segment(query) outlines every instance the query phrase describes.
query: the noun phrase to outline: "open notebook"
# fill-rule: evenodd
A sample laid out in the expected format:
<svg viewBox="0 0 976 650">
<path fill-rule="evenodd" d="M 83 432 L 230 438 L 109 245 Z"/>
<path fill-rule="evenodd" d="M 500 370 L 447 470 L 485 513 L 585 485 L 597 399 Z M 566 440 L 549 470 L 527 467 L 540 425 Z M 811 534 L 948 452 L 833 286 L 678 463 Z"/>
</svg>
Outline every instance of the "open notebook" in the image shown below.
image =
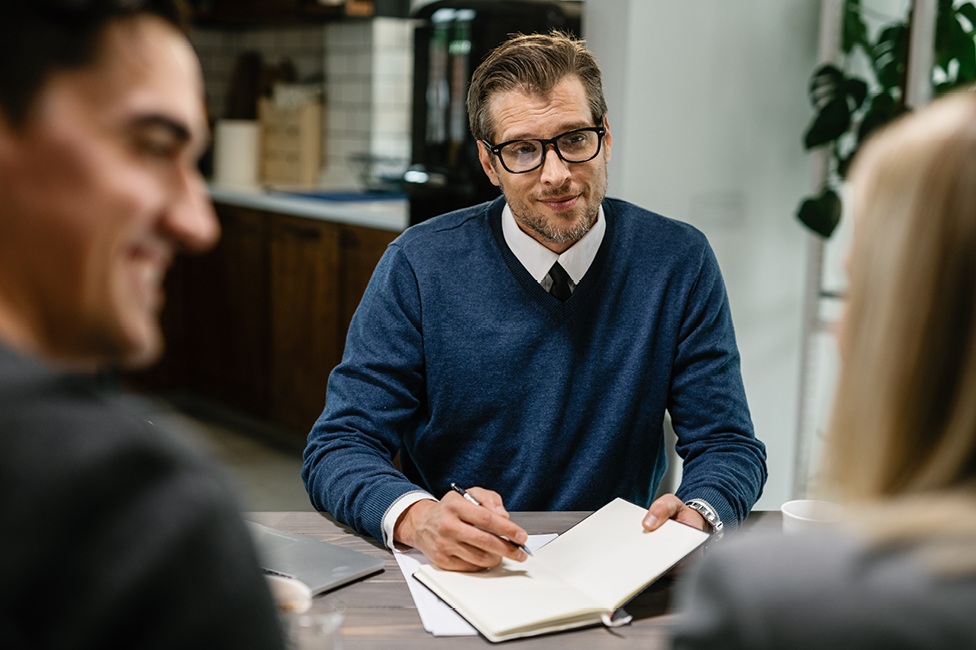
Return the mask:
<svg viewBox="0 0 976 650">
<path fill-rule="evenodd" d="M 585 519 L 522 563 L 504 559 L 499 567 L 476 573 L 447 572 L 432 565 L 422 566 L 415 574 L 416 578 L 454 608 L 489 640 L 494 642 L 607 622 L 617 609 L 706 541 L 708 534 L 672 520 L 668 521 L 657 530 L 649 533 L 641 525 L 646 509 L 618 498 Z"/>
</svg>

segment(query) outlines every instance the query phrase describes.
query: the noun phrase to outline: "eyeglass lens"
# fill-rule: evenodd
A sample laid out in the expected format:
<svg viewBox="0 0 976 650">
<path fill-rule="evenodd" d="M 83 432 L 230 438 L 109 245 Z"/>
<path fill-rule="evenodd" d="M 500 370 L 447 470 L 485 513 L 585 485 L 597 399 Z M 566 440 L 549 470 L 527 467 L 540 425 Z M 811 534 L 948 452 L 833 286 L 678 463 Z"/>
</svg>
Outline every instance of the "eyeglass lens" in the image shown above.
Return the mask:
<svg viewBox="0 0 976 650">
<path fill-rule="evenodd" d="M 598 152 L 601 139 L 597 133 L 591 130 L 570 131 L 557 137 L 553 142 L 559 156 L 565 161 L 571 163 L 585 162 L 595 157 Z M 508 170 L 515 173 L 531 170 L 541 165 L 545 149 L 544 142 L 539 140 L 523 140 L 506 144 L 500 151 L 502 161 Z"/>
</svg>

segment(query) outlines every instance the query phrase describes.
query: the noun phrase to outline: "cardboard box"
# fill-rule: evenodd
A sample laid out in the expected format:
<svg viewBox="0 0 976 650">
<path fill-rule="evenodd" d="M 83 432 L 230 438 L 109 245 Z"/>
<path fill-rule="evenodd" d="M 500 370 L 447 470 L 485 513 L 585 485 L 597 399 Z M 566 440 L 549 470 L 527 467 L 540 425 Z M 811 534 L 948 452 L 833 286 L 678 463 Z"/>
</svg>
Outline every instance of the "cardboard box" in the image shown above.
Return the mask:
<svg viewBox="0 0 976 650">
<path fill-rule="evenodd" d="M 311 188 L 318 184 L 323 159 L 322 102 L 310 100 L 282 104 L 271 98 L 261 97 L 258 106 L 258 116 L 262 126 L 261 178 L 266 185 L 295 188 Z"/>
</svg>

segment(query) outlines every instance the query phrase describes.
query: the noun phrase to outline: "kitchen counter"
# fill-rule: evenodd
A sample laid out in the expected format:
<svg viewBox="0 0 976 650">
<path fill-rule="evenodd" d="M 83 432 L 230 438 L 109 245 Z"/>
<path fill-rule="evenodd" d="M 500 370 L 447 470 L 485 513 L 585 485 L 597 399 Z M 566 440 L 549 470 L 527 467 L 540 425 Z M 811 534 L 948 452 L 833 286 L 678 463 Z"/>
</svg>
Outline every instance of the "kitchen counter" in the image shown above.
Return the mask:
<svg viewBox="0 0 976 650">
<path fill-rule="evenodd" d="M 335 198 L 328 198 L 331 194 L 324 192 L 315 196 L 308 196 L 297 193 L 229 188 L 209 186 L 210 198 L 215 202 L 271 212 L 397 232 L 402 232 L 409 224 L 409 204 L 406 198 L 373 198 L 367 194 L 362 195 L 362 200 L 350 200 L 349 193 L 331 193 Z"/>
</svg>

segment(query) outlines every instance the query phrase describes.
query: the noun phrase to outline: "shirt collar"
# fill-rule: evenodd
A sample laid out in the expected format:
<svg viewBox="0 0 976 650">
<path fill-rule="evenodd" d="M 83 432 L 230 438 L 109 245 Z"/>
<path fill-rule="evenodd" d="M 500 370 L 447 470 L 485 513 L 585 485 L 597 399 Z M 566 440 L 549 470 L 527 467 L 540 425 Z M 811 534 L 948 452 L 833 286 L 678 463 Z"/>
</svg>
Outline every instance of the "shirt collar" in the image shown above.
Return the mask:
<svg viewBox="0 0 976 650">
<path fill-rule="evenodd" d="M 603 209 L 600 205 L 596 222 L 586 235 L 560 255 L 548 249 L 522 230 L 518 225 L 507 202 L 502 212 L 502 230 L 505 241 L 516 257 L 537 282 L 541 282 L 547 275 L 550 269 L 556 261 L 566 270 L 574 284 L 579 284 L 596 256 L 605 234 L 606 223 Z"/>
</svg>

